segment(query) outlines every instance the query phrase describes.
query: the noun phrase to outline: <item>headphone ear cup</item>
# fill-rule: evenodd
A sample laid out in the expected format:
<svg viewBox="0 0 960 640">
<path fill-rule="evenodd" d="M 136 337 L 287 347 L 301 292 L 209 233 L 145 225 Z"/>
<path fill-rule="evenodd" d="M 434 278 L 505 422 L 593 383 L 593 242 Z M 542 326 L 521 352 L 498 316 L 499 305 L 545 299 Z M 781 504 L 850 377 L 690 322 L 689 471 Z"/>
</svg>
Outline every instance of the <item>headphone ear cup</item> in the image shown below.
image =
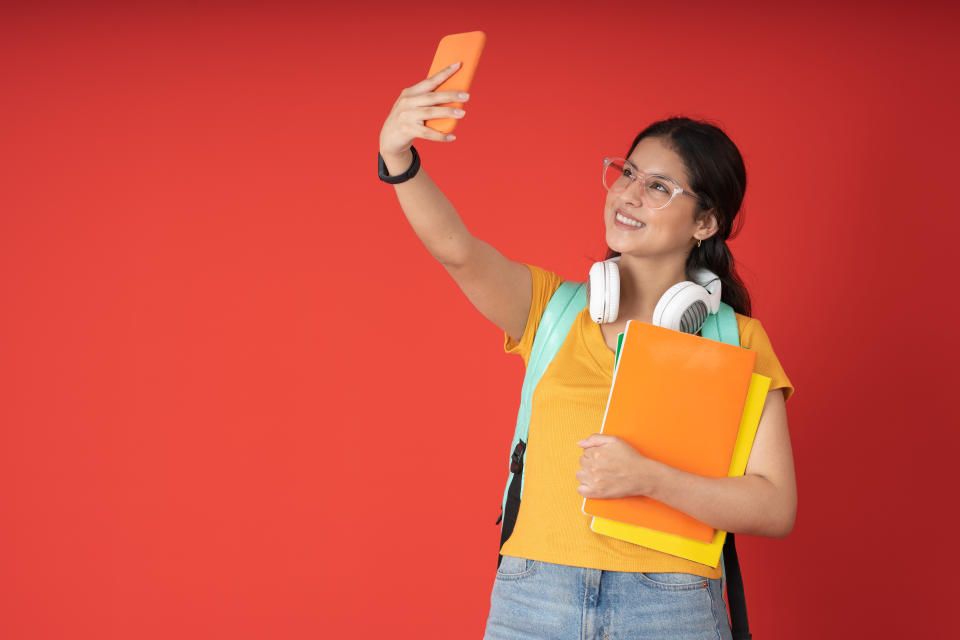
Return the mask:
<svg viewBox="0 0 960 640">
<path fill-rule="evenodd" d="M 602 322 L 605 300 L 606 279 L 604 273 L 604 262 L 595 262 L 590 268 L 587 285 L 588 303 L 588 309 L 591 319 L 598 324 Z"/>
<path fill-rule="evenodd" d="M 620 283 L 618 266 L 616 262 L 606 262 L 605 317 L 605 322 L 610 323 L 616 321 L 619 313 L 619 301 Z"/>
<path fill-rule="evenodd" d="M 711 297 L 708 291 L 702 286 L 690 281 L 683 281 L 672 286 L 662 295 L 655 308 L 653 318 L 653 324 L 659 326 L 692 334 L 698 333 L 710 311 Z"/>
<path fill-rule="evenodd" d="M 590 270 L 587 284 L 588 290 L 588 310 L 591 318 L 599 324 L 612 322 L 616 320 L 618 314 L 619 300 L 619 273 L 617 265 L 618 260 L 615 258 L 608 260 L 594 263 Z"/>
</svg>

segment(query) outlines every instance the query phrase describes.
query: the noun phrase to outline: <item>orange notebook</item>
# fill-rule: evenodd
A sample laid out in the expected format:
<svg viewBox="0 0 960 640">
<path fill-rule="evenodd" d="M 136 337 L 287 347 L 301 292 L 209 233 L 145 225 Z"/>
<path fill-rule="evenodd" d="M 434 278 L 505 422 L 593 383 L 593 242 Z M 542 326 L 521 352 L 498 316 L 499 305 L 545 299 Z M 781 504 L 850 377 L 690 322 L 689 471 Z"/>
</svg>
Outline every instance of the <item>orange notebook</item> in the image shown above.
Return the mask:
<svg viewBox="0 0 960 640">
<path fill-rule="evenodd" d="M 727 477 L 757 353 L 747 349 L 630 319 L 627 324 L 619 362 L 616 368 L 601 432 L 621 437 L 645 456 L 691 473 L 717 478 Z M 631 496 L 617 499 L 584 498 L 582 509 L 585 514 L 711 543 L 714 528 L 649 496 Z"/>
</svg>

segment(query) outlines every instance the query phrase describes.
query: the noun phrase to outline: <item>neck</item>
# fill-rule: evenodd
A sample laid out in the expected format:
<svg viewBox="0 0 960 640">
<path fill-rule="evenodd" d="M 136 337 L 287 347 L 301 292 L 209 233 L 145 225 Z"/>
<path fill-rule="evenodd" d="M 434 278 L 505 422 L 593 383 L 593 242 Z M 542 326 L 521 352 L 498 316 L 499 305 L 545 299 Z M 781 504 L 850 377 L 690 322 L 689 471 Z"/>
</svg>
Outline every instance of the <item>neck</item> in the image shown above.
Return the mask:
<svg viewBox="0 0 960 640">
<path fill-rule="evenodd" d="M 619 263 L 620 295 L 618 322 L 631 319 L 651 323 L 656 305 L 660 298 L 671 286 L 687 279 L 685 267 L 686 255 L 649 257 L 639 257 L 628 255 L 622 255 Z"/>
</svg>

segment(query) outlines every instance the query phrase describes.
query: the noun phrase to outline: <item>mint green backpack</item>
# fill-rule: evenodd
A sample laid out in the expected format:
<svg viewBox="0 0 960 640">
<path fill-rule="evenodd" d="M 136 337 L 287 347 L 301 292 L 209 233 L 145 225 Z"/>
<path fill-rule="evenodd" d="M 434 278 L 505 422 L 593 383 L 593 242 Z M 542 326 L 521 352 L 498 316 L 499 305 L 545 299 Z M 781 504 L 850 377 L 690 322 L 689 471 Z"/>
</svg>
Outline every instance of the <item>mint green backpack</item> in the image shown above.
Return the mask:
<svg viewBox="0 0 960 640">
<path fill-rule="evenodd" d="M 587 304 L 586 283 L 563 282 L 551 297 L 542 317 L 535 336 L 521 391 L 521 401 L 514 435 L 510 450 L 510 470 L 501 506 L 501 513 L 496 523 L 502 522 L 500 549 L 511 535 L 518 515 L 523 489 L 523 461 L 527 445 L 533 393 L 541 377 L 564 341 L 575 319 Z M 732 622 L 731 626 L 734 640 L 748 640 L 753 636 L 749 633 L 742 579 L 737 558 L 733 533 L 728 532 L 725 539 L 722 564 Z M 734 311 L 728 304 L 721 302 L 717 313 L 708 315 L 701 330 L 702 337 L 740 346 L 738 327 Z M 498 555 L 498 568 L 503 556 Z"/>
</svg>

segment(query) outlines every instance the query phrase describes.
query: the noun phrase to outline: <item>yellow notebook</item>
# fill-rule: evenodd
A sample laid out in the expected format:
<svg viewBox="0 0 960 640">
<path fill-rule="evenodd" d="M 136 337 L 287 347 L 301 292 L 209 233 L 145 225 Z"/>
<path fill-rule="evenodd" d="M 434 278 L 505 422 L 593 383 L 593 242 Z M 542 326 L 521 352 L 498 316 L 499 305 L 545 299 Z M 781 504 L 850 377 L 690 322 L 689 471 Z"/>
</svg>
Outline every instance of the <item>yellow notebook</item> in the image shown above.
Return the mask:
<svg viewBox="0 0 960 640">
<path fill-rule="evenodd" d="M 704 542 L 638 526 L 614 521 L 594 516 L 591 522 L 591 529 L 595 532 L 687 559 L 713 567 L 718 567 L 726 533 L 721 530 L 715 530 L 712 542 Z M 769 377 L 754 373 L 751 378 L 728 475 L 730 477 L 744 475 L 746 466 L 759 424 L 760 418 L 771 381 Z"/>
</svg>

